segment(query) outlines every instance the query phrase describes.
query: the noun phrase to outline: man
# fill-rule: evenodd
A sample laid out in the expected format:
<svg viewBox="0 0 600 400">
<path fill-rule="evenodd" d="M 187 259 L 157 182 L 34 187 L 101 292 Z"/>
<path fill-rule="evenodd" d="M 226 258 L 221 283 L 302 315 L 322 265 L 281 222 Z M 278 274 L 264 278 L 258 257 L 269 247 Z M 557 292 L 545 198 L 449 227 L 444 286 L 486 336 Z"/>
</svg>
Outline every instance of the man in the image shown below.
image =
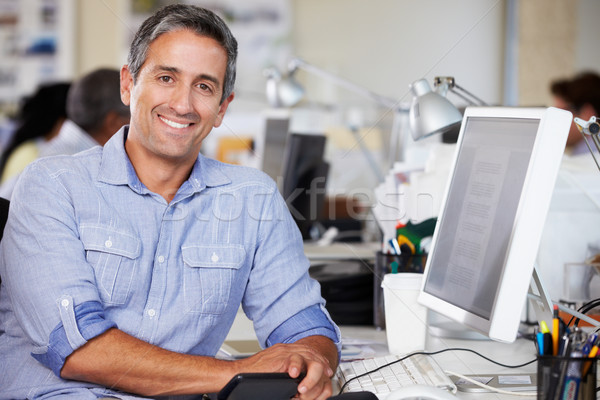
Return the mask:
<svg viewBox="0 0 600 400">
<path fill-rule="evenodd" d="M 555 107 L 565 109 L 571 111 L 574 117 L 578 117 L 587 121 L 593 116 L 600 117 L 600 75 L 593 72 L 583 72 L 570 79 L 557 80 L 551 84 L 551 92 L 554 98 L 554 103 Z M 568 137 L 566 153 L 572 155 L 589 154 L 589 150 L 581 133 L 573 121 Z"/>
<path fill-rule="evenodd" d="M 133 398 L 217 392 L 239 372 L 286 372 L 293 377 L 306 373 L 298 388 L 301 399 L 326 399 L 331 393 L 330 379 L 337 365 L 340 335 L 324 308 L 318 284 L 310 279 L 299 232 L 273 182 L 257 170 L 219 163 L 199 155 L 202 140 L 219 125 L 233 97 L 237 43 L 222 20 L 209 11 L 194 6 L 176 5 L 164 7 L 143 23 L 133 41 L 127 63 L 121 70 L 121 98 L 131 109 L 131 121 L 104 145 L 74 156 L 45 158 L 28 167 L 16 188 L 0 250 L 0 322 L 0 398 Z M 228 332 L 241 302 L 265 350 L 245 360 L 225 361 L 213 358 Z"/>
<path fill-rule="evenodd" d="M 66 104 L 67 119 L 61 122 L 57 135 L 40 147 L 36 158 L 58 155 L 71 155 L 98 145 L 104 145 L 117 130 L 129 121 L 129 107 L 122 103 L 119 93 L 120 72 L 116 69 L 109 69 L 103 68 L 88 73 L 75 82 L 70 88 L 67 95 Z M 0 197 L 11 198 L 19 173 L 4 182 L 0 188 Z"/>
</svg>

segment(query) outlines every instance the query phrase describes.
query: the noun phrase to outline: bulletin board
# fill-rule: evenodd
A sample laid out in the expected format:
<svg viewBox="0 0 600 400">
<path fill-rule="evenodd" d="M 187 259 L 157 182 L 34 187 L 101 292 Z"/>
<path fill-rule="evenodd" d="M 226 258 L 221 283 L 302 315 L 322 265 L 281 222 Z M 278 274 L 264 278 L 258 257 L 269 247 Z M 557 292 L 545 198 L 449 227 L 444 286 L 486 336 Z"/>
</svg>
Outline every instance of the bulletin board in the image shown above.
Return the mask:
<svg viewBox="0 0 600 400">
<path fill-rule="evenodd" d="M 22 97 L 32 94 L 41 83 L 72 80 L 74 72 L 74 39 L 75 17 L 74 0 L 0 0 L 0 121 L 4 124 L 8 117 L 14 114 Z M 0 129 L 0 151 L 6 139 L 6 129 Z"/>
</svg>

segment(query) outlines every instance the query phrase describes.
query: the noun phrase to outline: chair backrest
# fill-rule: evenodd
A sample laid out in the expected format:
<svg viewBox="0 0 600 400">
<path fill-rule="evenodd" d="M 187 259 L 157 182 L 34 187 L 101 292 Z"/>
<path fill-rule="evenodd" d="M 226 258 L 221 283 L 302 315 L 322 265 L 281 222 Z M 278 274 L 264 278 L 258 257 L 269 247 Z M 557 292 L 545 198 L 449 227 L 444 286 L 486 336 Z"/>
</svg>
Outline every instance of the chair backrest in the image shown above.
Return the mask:
<svg viewBox="0 0 600 400">
<path fill-rule="evenodd" d="M 2 238 L 3 232 L 8 216 L 9 204 L 9 200 L 2 198 L 0 198 L 0 241 Z"/>
<path fill-rule="evenodd" d="M 4 228 L 7 221 L 8 216 L 9 204 L 9 200 L 2 198 L 0 198 L 0 240 L 2 239 L 3 233 Z M 1 277 L 0 279 L 0 284 L 1 282 Z"/>
</svg>

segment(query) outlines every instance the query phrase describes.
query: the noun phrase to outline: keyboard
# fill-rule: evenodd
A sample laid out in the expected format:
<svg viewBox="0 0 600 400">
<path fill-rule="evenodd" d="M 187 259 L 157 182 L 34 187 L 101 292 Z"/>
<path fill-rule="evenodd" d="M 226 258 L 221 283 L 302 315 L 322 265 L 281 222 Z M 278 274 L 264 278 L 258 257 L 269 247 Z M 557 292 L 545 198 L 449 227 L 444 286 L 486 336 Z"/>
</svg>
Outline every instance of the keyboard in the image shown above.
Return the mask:
<svg viewBox="0 0 600 400">
<path fill-rule="evenodd" d="M 456 387 L 453 381 L 443 371 L 437 362 L 430 356 L 418 354 L 393 364 L 363 377 L 350 381 L 343 392 L 369 391 L 377 395 L 379 399 L 383 399 L 391 392 L 402 387 L 415 384 L 432 386 L 447 390 L 452 393 L 456 392 Z M 391 362 L 399 360 L 401 356 L 389 355 L 341 363 L 336 374 L 340 385 L 341 386 L 354 377 L 378 368 Z"/>
</svg>

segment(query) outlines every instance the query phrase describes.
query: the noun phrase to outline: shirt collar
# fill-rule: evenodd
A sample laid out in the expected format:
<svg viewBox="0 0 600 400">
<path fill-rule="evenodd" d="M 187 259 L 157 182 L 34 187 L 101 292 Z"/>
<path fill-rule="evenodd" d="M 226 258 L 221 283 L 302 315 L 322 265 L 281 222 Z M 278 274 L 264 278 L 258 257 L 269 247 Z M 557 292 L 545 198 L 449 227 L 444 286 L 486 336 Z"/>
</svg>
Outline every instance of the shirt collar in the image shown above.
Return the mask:
<svg viewBox="0 0 600 400">
<path fill-rule="evenodd" d="M 138 178 L 125 150 L 124 142 L 128 132 L 129 126 L 125 125 L 109 139 L 103 148 L 101 165 L 99 171 L 98 180 L 101 182 L 114 185 L 128 185 L 135 191 L 139 193 L 149 192 Z M 207 187 L 212 187 L 225 185 L 231 183 L 230 179 L 223 171 L 222 164 L 214 160 L 205 157 L 200 154 L 196 160 L 189 178 L 181 187 L 187 187 L 189 184 L 194 192 L 198 192 Z"/>
</svg>

